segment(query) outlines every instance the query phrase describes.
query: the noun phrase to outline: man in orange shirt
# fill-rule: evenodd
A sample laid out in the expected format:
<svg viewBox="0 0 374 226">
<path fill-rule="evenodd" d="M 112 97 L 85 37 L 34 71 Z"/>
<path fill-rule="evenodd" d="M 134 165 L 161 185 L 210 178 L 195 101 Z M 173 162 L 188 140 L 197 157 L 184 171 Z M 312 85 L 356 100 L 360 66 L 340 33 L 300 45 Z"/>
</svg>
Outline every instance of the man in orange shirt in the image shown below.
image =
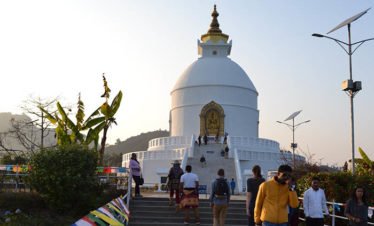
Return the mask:
<svg viewBox="0 0 374 226">
<path fill-rule="evenodd" d="M 289 185 L 290 179 L 291 179 L 292 169 L 290 166 L 286 165 L 279 166 L 277 176 L 275 176 L 270 180 L 261 184 L 258 192 L 255 207 L 254 214 L 256 226 L 288 226 L 288 207 L 296 208 L 299 204 L 298 199 L 294 186 Z"/>
</svg>

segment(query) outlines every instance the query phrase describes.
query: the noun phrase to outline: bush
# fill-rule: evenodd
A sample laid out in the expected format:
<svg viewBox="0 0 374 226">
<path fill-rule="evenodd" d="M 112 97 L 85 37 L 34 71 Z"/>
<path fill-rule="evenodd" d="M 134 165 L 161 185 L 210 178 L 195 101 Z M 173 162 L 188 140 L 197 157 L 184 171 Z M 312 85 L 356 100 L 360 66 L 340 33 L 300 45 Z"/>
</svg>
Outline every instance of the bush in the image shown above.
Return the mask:
<svg viewBox="0 0 374 226">
<path fill-rule="evenodd" d="M 51 207 L 61 212 L 76 211 L 93 207 L 96 197 L 99 193 L 99 187 L 97 182 L 96 171 L 98 156 L 96 152 L 83 146 L 75 145 L 69 145 L 65 146 L 59 146 L 55 148 L 47 149 L 35 154 L 30 161 L 31 169 L 28 179 L 31 185 L 41 196 L 47 203 Z"/>
</svg>

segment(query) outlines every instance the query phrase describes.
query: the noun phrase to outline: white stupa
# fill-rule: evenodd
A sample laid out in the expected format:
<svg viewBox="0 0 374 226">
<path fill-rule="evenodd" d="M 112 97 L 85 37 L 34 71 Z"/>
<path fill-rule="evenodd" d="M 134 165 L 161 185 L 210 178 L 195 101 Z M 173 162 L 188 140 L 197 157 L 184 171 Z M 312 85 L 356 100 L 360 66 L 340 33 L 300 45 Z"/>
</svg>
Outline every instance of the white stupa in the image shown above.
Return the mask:
<svg viewBox="0 0 374 226">
<path fill-rule="evenodd" d="M 171 162 L 175 160 L 181 160 L 183 169 L 186 164 L 193 165 L 193 171 L 200 176 L 200 184 L 210 184 L 210 180 L 216 176 L 216 169 L 224 167 L 228 177 L 235 178 L 241 191 L 245 184 L 245 179 L 250 176 L 253 165 L 257 164 L 261 166 L 264 174 L 269 171 L 276 170 L 283 161 L 291 158 L 290 153 L 280 152 L 278 142 L 271 140 L 259 138 L 258 130 L 259 120 L 259 113 L 257 101 L 258 93 L 250 78 L 242 68 L 228 57 L 231 51 L 232 41 L 228 41 L 229 37 L 220 30 L 217 18 L 218 14 L 214 5 L 210 29 L 198 41 L 198 53 L 200 57 L 187 68 L 178 79 L 171 92 L 170 127 L 170 137 L 157 138 L 149 141 L 148 151 L 136 152 L 142 167 L 145 184 L 151 185 L 160 184 L 161 178 L 167 174 Z M 227 144 L 229 148 L 229 158 L 225 160 L 220 156 L 221 149 L 226 145 L 222 142 L 227 134 Z M 196 141 L 199 135 L 207 135 L 209 139 L 208 145 L 197 146 Z M 203 153 L 207 157 L 208 167 L 203 169 L 198 164 L 198 160 Z M 128 166 L 131 153 L 123 155 L 123 166 Z M 303 160 L 302 156 L 297 156 L 298 160 Z"/>
</svg>

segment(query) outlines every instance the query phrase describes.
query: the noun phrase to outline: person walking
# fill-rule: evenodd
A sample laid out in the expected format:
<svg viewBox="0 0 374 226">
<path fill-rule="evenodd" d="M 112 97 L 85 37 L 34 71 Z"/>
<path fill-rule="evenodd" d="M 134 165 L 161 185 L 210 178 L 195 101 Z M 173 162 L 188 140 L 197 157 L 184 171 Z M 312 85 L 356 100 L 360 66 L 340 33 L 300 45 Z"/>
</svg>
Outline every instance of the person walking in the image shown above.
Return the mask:
<svg viewBox="0 0 374 226">
<path fill-rule="evenodd" d="M 142 197 L 140 193 L 140 184 L 141 172 L 141 168 L 139 162 L 138 162 L 136 153 L 132 153 L 131 158 L 129 164 L 129 166 L 132 177 L 135 182 L 135 197 Z"/>
<path fill-rule="evenodd" d="M 318 177 L 313 177 L 312 179 L 311 186 L 309 189 L 304 192 L 303 206 L 306 219 L 306 226 L 323 226 L 324 224 L 324 219 L 323 212 L 328 215 L 329 213 L 326 203 L 326 199 L 324 190 L 319 187 L 320 183 L 320 181 Z"/>
<path fill-rule="evenodd" d="M 204 168 L 205 167 L 207 163 L 206 164 L 206 159 L 204 155 L 202 154 L 201 158 L 200 159 L 201 167 Z"/>
<path fill-rule="evenodd" d="M 227 160 L 228 157 L 229 149 L 228 145 L 226 145 L 224 150 L 225 152 L 225 157 Z"/>
<path fill-rule="evenodd" d="M 247 179 L 247 183 L 246 204 L 246 211 L 248 218 L 248 224 L 249 226 L 253 226 L 255 225 L 254 218 L 254 211 L 256 199 L 259 188 L 259 186 L 266 180 L 262 177 L 261 172 L 261 168 L 258 164 L 252 167 L 253 178 L 251 178 Z"/>
<path fill-rule="evenodd" d="M 349 200 L 347 201 L 345 211 L 345 215 L 349 220 L 349 225 L 352 226 L 367 226 L 368 224 L 368 205 L 367 200 L 366 193 L 365 189 L 361 186 L 357 186 L 353 191 Z"/>
<path fill-rule="evenodd" d="M 234 195 L 234 193 L 236 185 L 234 178 L 233 177 L 231 181 L 230 182 L 231 193 L 232 192 L 231 194 Z"/>
<path fill-rule="evenodd" d="M 287 165 L 279 166 L 277 175 L 270 180 L 261 184 L 257 195 L 255 207 L 254 212 L 254 217 L 256 226 L 264 225 L 262 226 L 288 226 L 288 205 L 292 208 L 296 208 L 299 204 L 298 199 L 296 192 L 293 187 L 289 186 L 289 181 L 292 175 L 292 168 Z"/>
<path fill-rule="evenodd" d="M 209 199 L 210 201 L 213 212 L 213 226 L 224 226 L 225 218 L 226 218 L 227 210 L 230 199 L 230 191 L 229 184 L 225 178 L 224 177 L 224 169 L 219 169 L 217 173 L 218 174 L 218 178 L 212 182 L 212 191 Z"/>
<path fill-rule="evenodd" d="M 193 209 L 195 217 L 196 224 L 200 226 L 200 220 L 198 207 L 199 205 L 198 194 L 199 180 L 197 175 L 191 172 L 193 170 L 192 169 L 191 165 L 187 165 L 185 169 L 186 173 L 181 176 L 180 185 L 180 190 L 183 191 L 182 194 L 180 206 L 185 210 L 184 225 L 188 225 L 190 220 L 189 213 L 190 209 Z"/>
<path fill-rule="evenodd" d="M 179 191 L 180 185 L 180 181 L 181 177 L 184 173 L 181 167 L 180 166 L 180 162 L 177 160 L 176 159 L 173 163 L 173 165 L 170 169 L 168 175 L 169 198 L 169 206 L 172 206 L 173 204 L 173 198 L 175 193 L 175 205 L 178 207 L 180 203 L 180 189 Z"/>
<path fill-rule="evenodd" d="M 201 135 L 199 135 L 198 138 L 198 144 L 200 148 L 201 142 Z"/>
</svg>

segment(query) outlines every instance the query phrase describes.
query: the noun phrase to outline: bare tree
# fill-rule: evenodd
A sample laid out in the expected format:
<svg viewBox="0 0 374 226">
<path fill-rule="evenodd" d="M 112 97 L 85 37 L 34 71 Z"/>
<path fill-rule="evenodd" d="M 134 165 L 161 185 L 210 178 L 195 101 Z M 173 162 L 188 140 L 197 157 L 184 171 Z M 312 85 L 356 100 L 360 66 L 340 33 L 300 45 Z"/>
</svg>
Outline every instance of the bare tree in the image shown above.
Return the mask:
<svg viewBox="0 0 374 226">
<path fill-rule="evenodd" d="M 51 107 L 54 107 L 56 102 L 58 101 L 58 96 L 57 98 L 49 99 L 43 99 L 39 97 L 34 97 L 30 96 L 30 98 L 24 101 L 22 106 L 21 107 L 25 113 L 26 114 L 31 117 L 32 121 L 26 123 L 30 123 L 36 127 L 39 128 L 40 132 L 40 142 L 39 144 L 35 143 L 33 145 L 38 148 L 40 149 L 44 148 L 44 139 L 48 136 L 49 136 L 51 129 L 50 130 L 51 125 L 50 121 L 46 119 L 45 113 L 39 109 L 42 108 L 47 110 L 50 112 L 54 112 Z"/>
</svg>

